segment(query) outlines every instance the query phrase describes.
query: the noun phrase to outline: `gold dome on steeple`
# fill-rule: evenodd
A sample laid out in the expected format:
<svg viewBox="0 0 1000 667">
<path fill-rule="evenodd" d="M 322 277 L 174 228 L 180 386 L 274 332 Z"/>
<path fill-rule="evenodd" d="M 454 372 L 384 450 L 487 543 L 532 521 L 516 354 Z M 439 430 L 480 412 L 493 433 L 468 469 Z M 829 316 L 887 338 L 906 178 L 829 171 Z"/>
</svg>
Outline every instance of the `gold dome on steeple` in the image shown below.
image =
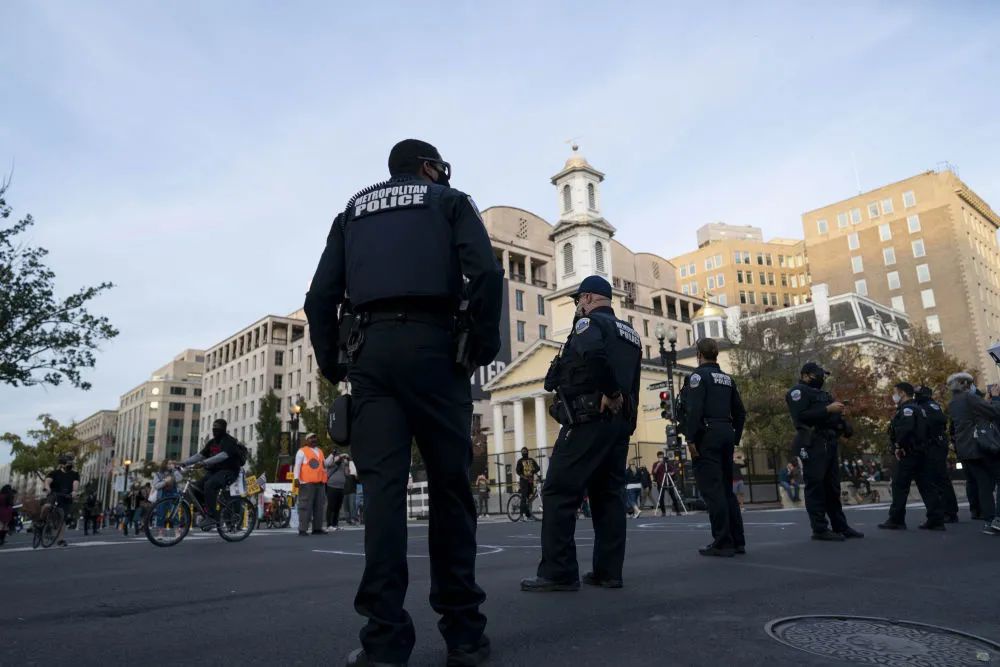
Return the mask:
<svg viewBox="0 0 1000 667">
<path fill-rule="evenodd" d="M 573 153 L 569 159 L 565 162 L 564 170 L 575 168 L 584 168 L 593 169 L 593 168 L 582 155 L 578 153 L 579 145 L 575 143 L 571 145 Z"/>
<path fill-rule="evenodd" d="M 726 318 L 725 310 L 721 307 L 709 301 L 710 293 L 706 292 L 703 298 L 703 306 L 694 319 L 702 319 L 712 317 Z"/>
</svg>

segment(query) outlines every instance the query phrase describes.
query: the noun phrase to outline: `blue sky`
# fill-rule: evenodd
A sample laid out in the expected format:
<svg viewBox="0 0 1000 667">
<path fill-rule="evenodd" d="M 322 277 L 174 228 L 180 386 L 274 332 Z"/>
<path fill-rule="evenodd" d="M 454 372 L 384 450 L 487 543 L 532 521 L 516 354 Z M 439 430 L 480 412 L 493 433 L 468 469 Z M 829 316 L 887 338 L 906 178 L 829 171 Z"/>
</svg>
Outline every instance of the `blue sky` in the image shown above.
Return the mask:
<svg viewBox="0 0 1000 667">
<path fill-rule="evenodd" d="M 548 179 L 569 155 L 565 139 L 580 137 L 581 152 L 604 173 L 603 211 L 627 246 L 670 257 L 693 247 L 696 227 L 713 220 L 762 226 L 767 236 L 801 236 L 800 213 L 854 194 L 856 164 L 864 190 L 950 161 L 978 193 L 1000 210 L 1000 57 L 994 40 L 1000 26 L 1000 5 L 991 2 L 725 3 L 638 2 L 372 3 L 347 11 L 347 3 L 44 2 L 6 4 L 0 24 L 0 171 L 15 170 L 8 201 L 18 214 L 35 214 L 33 241 L 48 248 L 61 290 L 109 279 L 119 286 L 92 306 L 110 317 L 123 333 L 100 354 L 91 390 L 0 388 L 0 431 L 24 432 L 43 411 L 68 421 L 117 404 L 118 397 L 186 347 L 206 347 L 266 313 L 286 314 L 300 305 L 334 213 L 355 190 L 384 176 L 387 151 L 396 140 L 414 135 L 436 144 L 455 167 L 453 185 L 471 193 L 481 207 L 516 204 L 553 221 L 557 200 Z"/>
</svg>

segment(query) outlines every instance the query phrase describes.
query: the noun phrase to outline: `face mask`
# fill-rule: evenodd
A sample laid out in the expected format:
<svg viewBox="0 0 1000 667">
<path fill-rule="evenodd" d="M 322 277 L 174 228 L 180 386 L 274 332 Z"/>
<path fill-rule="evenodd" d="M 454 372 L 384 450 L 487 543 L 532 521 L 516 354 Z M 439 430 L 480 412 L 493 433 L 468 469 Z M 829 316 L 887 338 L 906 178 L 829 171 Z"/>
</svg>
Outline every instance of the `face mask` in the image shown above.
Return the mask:
<svg viewBox="0 0 1000 667">
<path fill-rule="evenodd" d="M 69 463 L 65 465 L 65 468 L 67 471 L 72 470 L 73 466 L 73 464 L 71 463 Z"/>
<path fill-rule="evenodd" d="M 224 434 L 225 436 L 225 431 L 226 430 L 213 428 L 212 431 L 214 437 L 217 438 L 221 438 Z"/>
<path fill-rule="evenodd" d="M 894 404 L 899 404 L 902 398 L 899 394 L 893 394 L 892 397 Z"/>
<path fill-rule="evenodd" d="M 970 385 L 969 392 L 973 394 L 977 394 L 978 392 L 976 385 L 974 383 Z"/>
<path fill-rule="evenodd" d="M 812 376 L 807 383 L 810 387 L 814 388 L 819 389 L 823 386 L 825 381 L 825 377 L 821 375 L 820 377 Z"/>
</svg>

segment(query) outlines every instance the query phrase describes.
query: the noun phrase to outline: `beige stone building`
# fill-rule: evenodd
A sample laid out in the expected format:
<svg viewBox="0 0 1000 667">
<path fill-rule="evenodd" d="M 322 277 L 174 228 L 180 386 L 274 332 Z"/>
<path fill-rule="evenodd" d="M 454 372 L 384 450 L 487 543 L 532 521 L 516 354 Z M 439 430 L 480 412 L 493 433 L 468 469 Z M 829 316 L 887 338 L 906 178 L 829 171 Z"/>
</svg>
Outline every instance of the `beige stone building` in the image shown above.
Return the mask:
<svg viewBox="0 0 1000 667">
<path fill-rule="evenodd" d="M 100 410 L 75 424 L 75 437 L 85 445 L 94 447 L 95 451 L 84 460 L 77 463 L 80 470 L 81 483 L 85 484 L 92 479 L 98 479 L 97 496 L 104 504 L 107 500 L 108 485 L 112 468 L 117 427 L 117 410 Z"/>
<path fill-rule="evenodd" d="M 155 371 L 149 379 L 121 396 L 115 435 L 116 464 L 120 466 L 124 460 L 130 460 L 133 464 L 182 458 L 197 450 L 199 445 L 202 384 L 205 361 L 205 351 L 188 348 L 165 366 Z"/>
<path fill-rule="evenodd" d="M 777 238 L 764 242 L 761 228 L 711 223 L 697 229 L 698 248 L 672 259 L 676 274 L 676 282 L 682 293 L 694 296 L 710 294 L 712 301 L 724 307 L 739 305 L 743 312 L 756 313 L 808 303 L 810 277 L 804 242 L 800 240 Z"/>
<path fill-rule="evenodd" d="M 803 214 L 806 249 L 813 281 L 827 283 L 832 293 L 855 292 L 907 314 L 912 322 L 940 335 L 945 348 L 968 364 L 995 376 L 986 348 L 1000 338 L 1000 257 L 996 235 L 1000 222 L 998 214 L 950 170 L 926 172 Z"/>
</svg>

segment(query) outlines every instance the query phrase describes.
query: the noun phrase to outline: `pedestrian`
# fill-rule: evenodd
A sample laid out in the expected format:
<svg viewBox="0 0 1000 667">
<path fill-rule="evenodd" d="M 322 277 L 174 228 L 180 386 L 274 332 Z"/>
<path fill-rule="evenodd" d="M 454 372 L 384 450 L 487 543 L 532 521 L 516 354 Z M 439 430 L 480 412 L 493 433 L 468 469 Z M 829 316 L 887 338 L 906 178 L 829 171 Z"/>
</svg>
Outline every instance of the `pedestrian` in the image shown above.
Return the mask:
<svg viewBox="0 0 1000 667">
<path fill-rule="evenodd" d="M 478 516 L 484 517 L 488 515 L 488 504 L 490 493 L 490 485 L 489 480 L 483 472 L 476 478 L 476 484 L 478 499 Z"/>
<path fill-rule="evenodd" d="M 949 404 L 950 428 L 958 457 L 969 471 L 976 484 L 980 517 L 985 522 L 982 532 L 989 534 L 1000 534 L 1000 525 L 993 490 L 1000 481 L 1000 436 L 997 432 L 995 422 L 1000 421 L 1000 406 L 987 401 L 973 392 L 974 383 L 971 374 L 962 372 L 951 375 L 948 379 L 948 386 L 953 396 Z"/>
<path fill-rule="evenodd" d="M 946 523 L 958 523 L 958 501 L 951 481 L 948 462 L 949 446 L 947 433 L 948 419 L 940 404 L 933 399 L 933 390 L 929 387 L 921 386 L 916 388 L 916 400 L 927 419 L 928 431 L 927 460 L 933 486 L 937 489 Z"/>
<path fill-rule="evenodd" d="M 741 512 L 744 511 L 744 506 L 746 485 L 743 470 L 743 459 L 741 454 L 739 460 L 734 457 L 733 474 L 733 480 L 732 484 L 733 492 L 736 498 Z"/>
<path fill-rule="evenodd" d="M 79 491 L 80 479 L 79 473 L 73 470 L 73 458 L 67 454 L 61 454 L 58 459 L 58 467 L 49 473 L 44 480 L 44 484 L 47 495 L 47 504 L 60 507 L 66 517 L 72 505 L 73 499 Z M 64 538 L 66 526 L 65 521 L 60 527 L 57 537 L 57 544 L 65 548 L 68 544 Z"/>
<path fill-rule="evenodd" d="M 849 538 L 862 538 L 864 534 L 849 526 L 842 508 L 838 456 L 838 437 L 851 437 L 853 430 L 843 415 L 845 404 L 833 400 L 832 396 L 822 388 L 829 373 L 815 362 L 807 362 L 800 370 L 800 381 L 789 390 L 786 401 L 796 433 L 793 448 L 800 461 L 804 482 L 805 503 L 812 530 L 812 539 L 824 541 L 843 541 Z"/>
<path fill-rule="evenodd" d="M 153 477 L 151 498 L 153 503 L 158 503 L 165 499 L 176 498 L 180 495 L 179 486 L 182 479 L 181 473 L 172 462 L 163 461 Z M 173 507 L 168 502 L 153 506 L 157 509 L 151 519 L 156 527 L 162 530 L 164 528 L 166 512 Z"/>
<path fill-rule="evenodd" d="M 631 462 L 625 472 L 626 511 L 629 517 L 635 519 L 639 518 L 641 514 L 640 501 L 640 497 L 642 486 L 635 462 Z"/>
<path fill-rule="evenodd" d="M 887 521 L 879 524 L 879 528 L 897 530 L 906 528 L 905 519 L 906 506 L 911 484 L 914 480 L 925 505 L 927 520 L 918 527 L 927 530 L 945 531 L 943 510 L 940 500 L 940 492 L 935 485 L 928 454 L 929 434 L 926 414 L 916 401 L 914 386 L 907 382 L 899 382 L 893 386 L 892 399 L 896 406 L 896 411 L 889 427 L 890 446 L 897 463 L 892 483 L 892 500 Z"/>
<path fill-rule="evenodd" d="M 0 490 L 0 547 L 4 544 L 8 530 L 13 530 L 14 513 L 13 508 L 15 498 L 13 489 L 10 484 L 5 484 Z"/>
<path fill-rule="evenodd" d="M 520 515 L 529 520 L 535 520 L 531 510 L 532 497 L 535 493 L 534 486 L 535 480 L 539 473 L 539 467 L 537 463 L 529 454 L 529 450 L 526 447 L 521 449 L 521 458 L 517 461 L 515 469 L 518 479 L 518 494 L 521 500 L 520 505 Z"/>
<path fill-rule="evenodd" d="M 315 433 L 308 433 L 296 454 L 294 464 L 294 479 L 298 481 L 299 493 L 297 506 L 299 518 L 298 535 L 308 537 L 310 524 L 312 526 L 311 535 L 327 534 L 323 527 L 325 515 L 327 474 L 325 468 L 325 457 L 318 444 L 318 438 Z"/>
<path fill-rule="evenodd" d="M 97 522 L 97 516 L 98 512 L 96 495 L 89 493 L 85 499 L 83 505 L 84 535 L 89 535 L 91 526 L 93 529 L 93 533 L 98 535 Z"/>
<path fill-rule="evenodd" d="M 355 525 L 357 522 L 357 495 L 358 479 L 357 468 L 349 455 L 345 457 L 347 466 L 346 473 L 344 491 L 344 506 L 348 525 Z"/>
<path fill-rule="evenodd" d="M 696 483 L 708 510 L 713 541 L 698 552 L 704 556 L 730 557 L 745 553 L 745 537 L 739 503 L 733 490 L 735 450 L 742 436 L 746 417 L 746 412 L 734 379 L 722 370 L 717 361 L 719 349 L 717 341 L 708 337 L 698 340 L 696 357 L 697 367 L 686 379 L 682 392 L 681 400 L 684 406 L 681 428 L 692 458 Z"/>
<path fill-rule="evenodd" d="M 346 482 L 346 471 L 348 467 L 347 457 L 335 450 L 326 458 L 325 465 L 327 474 L 326 493 L 327 500 L 326 507 L 326 519 L 327 527 L 335 531 L 340 530 L 339 519 L 344 499 L 344 489 Z"/>
<path fill-rule="evenodd" d="M 449 187 L 450 167 L 431 144 L 409 138 L 395 145 L 389 155 L 390 180 L 360 191 L 335 219 L 305 303 L 313 346 L 321 373 L 334 383 L 349 377 L 353 400 L 351 434 L 358 471 L 366 489 L 365 567 L 354 608 L 369 621 L 361 634 L 362 648 L 349 655 L 348 665 L 406 664 L 415 642 L 413 622 L 402 608 L 407 586 L 406 485 L 414 440 L 427 467 L 430 498 L 429 537 L 432 606 L 442 617 L 439 626 L 447 645 L 449 664 L 478 665 L 489 655 L 489 642 L 484 633 L 486 619 L 479 609 L 486 597 L 475 581 L 476 513 L 469 482 L 472 453 L 471 392 L 469 378 L 474 368 L 491 363 L 500 348 L 499 325 L 504 278 L 480 214 L 470 196 Z M 358 317 L 351 337 L 338 346 L 338 310 L 347 292 Z M 349 370 L 338 363 L 338 350 L 348 353 Z"/>
<path fill-rule="evenodd" d="M 653 484 L 650 472 L 646 466 L 643 465 L 638 468 L 638 473 L 641 485 L 642 494 L 640 500 L 640 507 L 645 508 L 652 508 L 654 504 L 652 497 L 652 488 Z"/>
<path fill-rule="evenodd" d="M 786 465 L 779 473 L 779 484 L 788 494 L 790 499 L 794 502 L 799 502 L 799 486 L 795 478 L 795 463 L 790 461 Z"/>
<path fill-rule="evenodd" d="M 578 509 L 586 495 L 590 502 L 594 532 L 593 570 L 582 577 L 585 584 L 615 589 L 622 587 L 626 524 L 622 498 L 629 439 L 637 425 L 642 340 L 630 325 L 617 318 L 612 307 L 612 286 L 601 276 L 588 276 L 573 295 L 577 318 L 562 352 L 553 359 L 544 382 L 545 391 L 555 391 L 558 398 L 553 411 L 561 425 L 543 486 L 542 555 L 536 577 L 522 580 L 521 590 L 537 592 L 579 590 L 580 580 L 574 536 Z"/>
</svg>

